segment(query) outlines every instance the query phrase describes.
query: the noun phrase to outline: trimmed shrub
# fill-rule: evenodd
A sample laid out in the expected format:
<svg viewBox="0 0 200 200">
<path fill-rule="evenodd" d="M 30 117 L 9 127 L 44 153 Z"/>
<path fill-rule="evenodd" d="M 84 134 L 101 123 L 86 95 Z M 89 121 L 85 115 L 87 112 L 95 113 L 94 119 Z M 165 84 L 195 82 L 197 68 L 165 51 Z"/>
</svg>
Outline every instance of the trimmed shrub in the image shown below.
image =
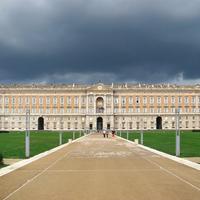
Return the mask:
<svg viewBox="0 0 200 200">
<path fill-rule="evenodd" d="M 3 165 L 3 156 L 1 152 L 0 155 L 0 165 Z"/>
</svg>

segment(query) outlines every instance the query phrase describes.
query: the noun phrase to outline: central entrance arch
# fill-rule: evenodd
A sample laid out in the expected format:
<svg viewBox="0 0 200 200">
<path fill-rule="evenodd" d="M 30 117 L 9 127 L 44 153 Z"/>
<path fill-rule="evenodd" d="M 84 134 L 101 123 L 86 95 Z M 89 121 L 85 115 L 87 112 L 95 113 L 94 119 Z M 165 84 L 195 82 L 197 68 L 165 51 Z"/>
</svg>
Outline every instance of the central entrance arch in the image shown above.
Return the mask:
<svg viewBox="0 0 200 200">
<path fill-rule="evenodd" d="M 97 120 L 97 130 L 102 130 L 103 128 L 103 118 L 102 117 L 98 117 Z"/>
</svg>

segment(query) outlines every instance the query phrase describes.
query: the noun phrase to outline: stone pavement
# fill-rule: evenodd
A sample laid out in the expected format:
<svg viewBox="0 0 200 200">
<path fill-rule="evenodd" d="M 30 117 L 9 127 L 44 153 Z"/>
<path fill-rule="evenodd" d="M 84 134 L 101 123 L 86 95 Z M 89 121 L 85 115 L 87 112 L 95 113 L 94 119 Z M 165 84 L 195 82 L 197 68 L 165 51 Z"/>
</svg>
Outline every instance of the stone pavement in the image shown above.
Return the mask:
<svg viewBox="0 0 200 200">
<path fill-rule="evenodd" d="M 0 199 L 19 200 L 30 200 L 34 199 L 43 200 L 65 200 L 148 200 L 200 200 L 200 173 L 199 171 L 160 156 L 143 149 L 135 145 L 118 138 L 104 138 L 98 134 L 93 134 L 79 140 L 60 150 L 21 168 L 1 177 L 0 178 Z"/>
</svg>

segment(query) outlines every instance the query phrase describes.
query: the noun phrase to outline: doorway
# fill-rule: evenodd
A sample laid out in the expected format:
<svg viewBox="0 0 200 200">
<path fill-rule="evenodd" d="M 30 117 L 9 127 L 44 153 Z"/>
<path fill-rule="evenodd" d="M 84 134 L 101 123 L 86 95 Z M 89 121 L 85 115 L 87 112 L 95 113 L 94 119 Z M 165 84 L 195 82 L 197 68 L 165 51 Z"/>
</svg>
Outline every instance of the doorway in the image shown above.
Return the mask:
<svg viewBox="0 0 200 200">
<path fill-rule="evenodd" d="M 98 117 L 97 120 L 97 130 L 102 130 L 103 128 L 103 118 L 102 117 Z"/>
<path fill-rule="evenodd" d="M 39 117 L 38 120 L 38 130 L 44 130 L 44 118 L 43 117 Z"/>
<path fill-rule="evenodd" d="M 162 129 L 162 118 L 160 116 L 156 118 L 156 129 Z"/>
</svg>

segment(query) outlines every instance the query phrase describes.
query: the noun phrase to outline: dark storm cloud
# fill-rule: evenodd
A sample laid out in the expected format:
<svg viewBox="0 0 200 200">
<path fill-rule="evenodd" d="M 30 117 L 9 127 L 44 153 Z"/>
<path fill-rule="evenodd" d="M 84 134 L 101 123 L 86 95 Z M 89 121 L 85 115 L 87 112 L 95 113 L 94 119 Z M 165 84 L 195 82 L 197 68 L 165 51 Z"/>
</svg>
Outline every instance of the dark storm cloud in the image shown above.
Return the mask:
<svg viewBox="0 0 200 200">
<path fill-rule="evenodd" d="M 197 0 L 193 0 L 189 2 L 185 0 L 171 0 L 166 2 L 155 0 L 150 1 L 146 0 L 115 0 L 117 1 L 105 0 L 100 1 L 94 0 L 79 0 L 75 1 L 69 0 L 2 0 L 0 3 L 0 76 L 1 82 L 26 82 L 35 81 L 90 82 L 98 80 L 111 81 L 131 81 L 150 82 L 185 81 L 189 80 L 192 82 L 199 79 L 200 75 L 200 60 L 199 56 L 200 48 L 200 25 L 199 27 L 200 16 L 199 12 L 200 4 Z"/>
</svg>

